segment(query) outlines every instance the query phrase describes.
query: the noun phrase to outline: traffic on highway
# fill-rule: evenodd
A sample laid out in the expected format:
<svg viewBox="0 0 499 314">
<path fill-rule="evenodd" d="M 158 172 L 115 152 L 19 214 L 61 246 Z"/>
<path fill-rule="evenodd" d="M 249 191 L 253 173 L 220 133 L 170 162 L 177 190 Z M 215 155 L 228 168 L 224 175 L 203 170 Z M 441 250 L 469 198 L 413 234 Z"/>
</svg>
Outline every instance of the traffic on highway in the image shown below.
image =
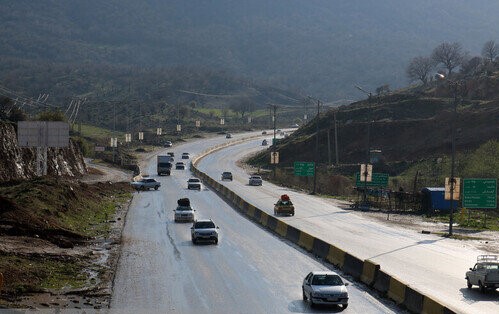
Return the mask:
<svg viewBox="0 0 499 314">
<path fill-rule="evenodd" d="M 200 191 L 188 189 L 185 183 L 192 176 L 189 171 L 173 170 L 170 176 L 154 177 L 162 184 L 160 189 L 136 194 L 131 204 L 123 234 L 123 248 L 116 275 L 110 311 L 118 313 L 144 311 L 148 312 L 211 313 L 282 313 L 291 312 L 306 313 L 310 312 L 381 313 L 399 313 L 400 309 L 391 301 L 379 297 L 363 285 L 352 281 L 349 276 L 343 276 L 332 266 L 262 228 L 242 216 L 215 193 L 206 187 Z M 210 147 L 226 142 L 219 137 L 201 142 L 186 143 L 176 148 L 175 153 L 188 151 L 194 157 Z M 184 223 L 177 214 L 177 206 L 186 205 L 196 210 Z M 312 279 L 308 275 L 312 272 L 335 275 L 332 283 L 328 277 Z M 153 158 L 145 172 L 154 173 L 156 166 Z M 220 175 L 226 168 L 221 167 L 216 169 L 216 179 L 222 182 Z M 233 134 L 234 141 L 243 136 Z M 307 284 L 306 277 L 311 280 Z"/>
</svg>

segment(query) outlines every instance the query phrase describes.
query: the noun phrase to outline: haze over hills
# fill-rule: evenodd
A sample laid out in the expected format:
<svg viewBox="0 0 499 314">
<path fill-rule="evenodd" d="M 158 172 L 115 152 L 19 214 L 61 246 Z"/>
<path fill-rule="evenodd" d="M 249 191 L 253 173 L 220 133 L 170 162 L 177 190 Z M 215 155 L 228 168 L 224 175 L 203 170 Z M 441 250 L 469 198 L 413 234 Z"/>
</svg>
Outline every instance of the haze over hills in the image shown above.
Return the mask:
<svg viewBox="0 0 499 314">
<path fill-rule="evenodd" d="M 16 68 L 28 68 L 26 61 L 55 66 L 63 64 L 71 67 L 100 64 L 111 64 L 115 66 L 149 67 L 196 66 L 225 71 L 235 77 L 243 77 L 276 87 L 314 95 L 330 101 L 363 97 L 352 87 L 356 82 L 371 90 L 388 83 L 393 88 L 407 85 L 405 69 L 410 59 L 418 55 L 429 55 L 434 47 L 444 41 L 457 41 L 476 55 L 487 40 L 496 40 L 499 23 L 499 2 L 494 0 L 420 0 L 416 1 L 398 0 L 369 1 L 365 0 L 343 0 L 339 1 L 317 0 L 300 1 L 296 0 L 220 0 L 216 1 L 196 0 L 183 1 L 137 0 L 74 0 L 68 1 L 46 0 L 18 0 L 0 2 L 0 45 L 0 83 L 8 81 L 13 90 L 34 78 L 29 76 L 12 81 L 7 80 L 16 74 Z"/>
</svg>

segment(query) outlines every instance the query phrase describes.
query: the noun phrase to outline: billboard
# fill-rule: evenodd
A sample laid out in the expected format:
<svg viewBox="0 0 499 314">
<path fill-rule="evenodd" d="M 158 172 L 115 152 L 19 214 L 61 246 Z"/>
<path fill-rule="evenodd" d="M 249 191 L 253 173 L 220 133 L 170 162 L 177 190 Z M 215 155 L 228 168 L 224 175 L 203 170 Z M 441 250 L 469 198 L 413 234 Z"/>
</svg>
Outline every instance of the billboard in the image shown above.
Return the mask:
<svg viewBox="0 0 499 314">
<path fill-rule="evenodd" d="M 58 121 L 18 121 L 18 145 L 21 147 L 68 147 L 69 143 L 69 123 Z"/>
</svg>

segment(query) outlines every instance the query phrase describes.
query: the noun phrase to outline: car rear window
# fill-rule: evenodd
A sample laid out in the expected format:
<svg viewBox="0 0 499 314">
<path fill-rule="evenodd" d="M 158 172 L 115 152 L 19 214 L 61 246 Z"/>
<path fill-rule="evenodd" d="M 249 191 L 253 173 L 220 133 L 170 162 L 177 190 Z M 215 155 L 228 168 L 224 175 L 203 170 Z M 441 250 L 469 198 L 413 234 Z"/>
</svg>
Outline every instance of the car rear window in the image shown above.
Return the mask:
<svg viewBox="0 0 499 314">
<path fill-rule="evenodd" d="M 313 279 L 312 280 L 312 285 L 321 285 L 332 286 L 343 285 L 343 283 L 341 279 L 338 275 L 314 275 Z"/>
<path fill-rule="evenodd" d="M 211 221 L 204 221 L 202 222 L 196 222 L 195 225 L 195 229 L 202 229 L 211 228 L 215 228 L 215 224 Z"/>
</svg>

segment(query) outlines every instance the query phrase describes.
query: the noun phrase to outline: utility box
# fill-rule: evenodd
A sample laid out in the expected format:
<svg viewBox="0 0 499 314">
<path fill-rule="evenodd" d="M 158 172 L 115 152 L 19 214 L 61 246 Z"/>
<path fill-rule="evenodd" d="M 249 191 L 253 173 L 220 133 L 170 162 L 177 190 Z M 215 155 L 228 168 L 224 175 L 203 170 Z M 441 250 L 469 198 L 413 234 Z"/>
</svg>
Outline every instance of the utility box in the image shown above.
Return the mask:
<svg viewBox="0 0 499 314">
<path fill-rule="evenodd" d="M 445 200 L 445 187 L 426 187 L 421 190 L 422 196 L 422 210 L 425 212 L 432 212 L 437 210 L 443 212 L 449 212 L 451 207 L 449 200 Z M 459 200 L 454 200 L 453 203 L 454 213 L 458 205 Z"/>
</svg>

